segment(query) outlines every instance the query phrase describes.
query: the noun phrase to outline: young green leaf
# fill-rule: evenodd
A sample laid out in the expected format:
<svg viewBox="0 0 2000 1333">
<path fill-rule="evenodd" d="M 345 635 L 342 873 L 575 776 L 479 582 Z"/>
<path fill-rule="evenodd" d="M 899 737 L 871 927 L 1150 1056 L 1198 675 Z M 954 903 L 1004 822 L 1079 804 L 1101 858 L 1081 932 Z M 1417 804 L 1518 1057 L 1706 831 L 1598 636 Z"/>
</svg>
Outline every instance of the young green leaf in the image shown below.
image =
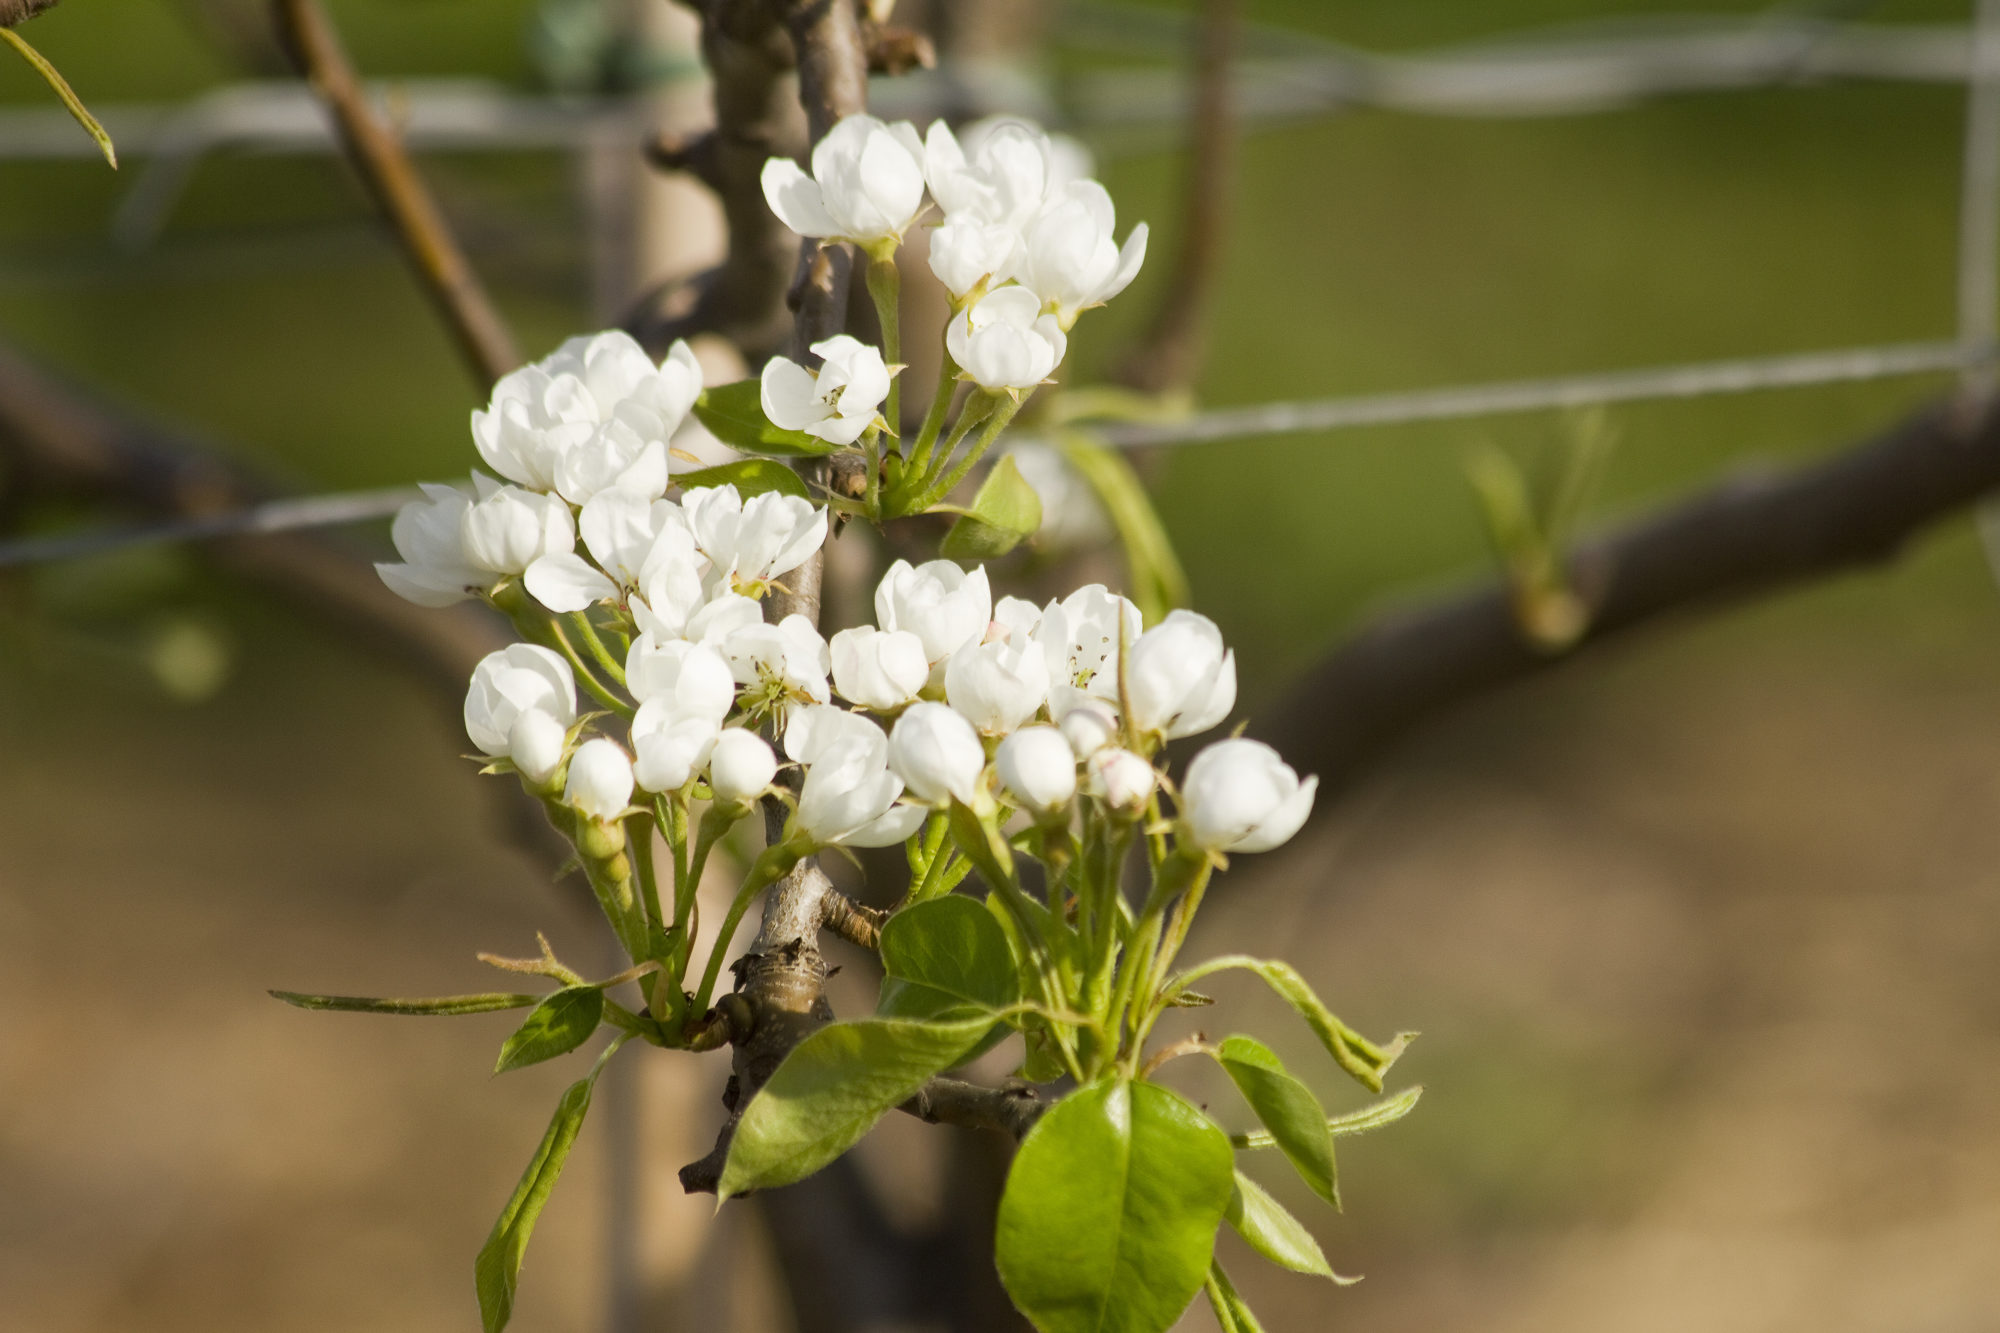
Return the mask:
<svg viewBox="0 0 2000 1333">
<path fill-rule="evenodd" d="M 744 500 L 758 494 L 773 491 L 810 499 L 812 494 L 805 483 L 789 465 L 768 458 L 751 458 L 677 475 L 673 481 L 684 490 L 733 485 Z"/>
<path fill-rule="evenodd" d="M 1239 1170 L 1235 1174 L 1235 1188 L 1224 1217 L 1252 1248 L 1272 1262 L 1292 1271 L 1323 1277 L 1345 1286 L 1359 1279 L 1344 1278 L 1332 1270 L 1316 1240 L 1304 1226 L 1272 1196 Z"/>
<path fill-rule="evenodd" d="M 1089 482 L 1117 531 L 1131 578 L 1131 593 L 1148 626 L 1158 623 L 1170 611 L 1190 601 L 1189 583 L 1165 528 L 1140 478 L 1126 459 L 1084 431 L 1060 431 L 1056 443 L 1063 456 Z"/>
<path fill-rule="evenodd" d="M 1219 1262 L 1212 1262 L 1204 1288 L 1222 1333 L 1263 1333 L 1262 1326 L 1230 1282 Z"/>
<path fill-rule="evenodd" d="M 1373 1092 L 1382 1092 L 1382 1076 L 1416 1034 L 1402 1033 L 1386 1045 L 1376 1045 L 1333 1015 L 1294 968 L 1280 961 L 1258 959 L 1245 955 L 1226 955 L 1205 961 L 1179 978 L 1184 985 L 1226 969 L 1248 970 L 1261 978 L 1306 1021 L 1339 1066 Z"/>
<path fill-rule="evenodd" d="M 511 1317 L 521 1261 L 536 1221 L 559 1177 L 588 1108 L 597 1071 L 567 1088 L 535 1153 L 476 1258 L 475 1280 L 485 1333 L 500 1333 Z"/>
<path fill-rule="evenodd" d="M 517 993 L 489 993 L 430 998 L 385 998 L 306 994 L 272 989 L 269 994 L 286 1003 L 307 1010 L 443 1016 L 489 1012 L 528 1007 L 542 1000 L 540 995 Z"/>
<path fill-rule="evenodd" d="M 1327 1122 L 1329 1132 L 1334 1138 L 1361 1133 L 1391 1124 L 1401 1119 L 1413 1109 L 1422 1095 L 1423 1087 L 1418 1085 L 1354 1111 L 1330 1117 Z M 1267 1129 L 1231 1136 L 1232 1144 L 1239 1149 L 1265 1149 L 1277 1146 L 1276 1139 Z"/>
<path fill-rule="evenodd" d="M 1039 495 L 1021 474 L 1013 457 L 1003 457 L 989 472 L 975 495 L 972 505 L 954 523 L 941 544 L 940 555 L 959 560 L 985 560 L 1003 555 L 1040 529 L 1043 515 Z"/>
<path fill-rule="evenodd" d="M 1320 1197 L 1338 1209 L 1339 1197 L 1335 1158 L 1326 1113 L 1308 1088 L 1287 1072 L 1273 1051 L 1251 1037 L 1237 1035 L 1224 1041 L 1216 1057 L 1293 1166 Z"/>
<path fill-rule="evenodd" d="M 1231 1194 L 1233 1170 L 1226 1136 L 1196 1108 L 1159 1084 L 1112 1080 L 1083 1087 L 1052 1106 L 1025 1138 L 1010 1170 L 997 1220 L 996 1259 L 1003 1283 L 1016 1304 L 1043 1333 L 1159 1333 L 1171 1326 L 1202 1285 L 1211 1259 L 1214 1235 Z"/>
<path fill-rule="evenodd" d="M 93 139 L 109 165 L 116 171 L 118 165 L 115 148 L 109 134 L 87 108 L 58 70 L 30 44 L 10 28 L 0 28 L 0 39 L 6 40 L 44 79 L 72 117 Z"/>
<path fill-rule="evenodd" d="M 959 1063 L 985 1036 L 993 1020 L 983 1016 L 948 1022 L 879 1018 L 833 1023 L 813 1033 L 797 1045 L 750 1102 L 735 1130 L 718 1191 L 720 1198 L 792 1183 L 820 1170 L 860 1139 L 880 1117 L 915 1093 L 932 1076 Z"/>
<path fill-rule="evenodd" d="M 833 444 L 802 432 L 782 429 L 769 421 L 762 408 L 760 381 L 753 378 L 707 389 L 698 398 L 693 409 L 701 422 L 724 443 L 744 452 L 773 456 L 818 456 L 834 452 Z"/>
<path fill-rule="evenodd" d="M 948 1015 L 961 1018 L 1005 1009 L 1020 1000 L 1019 976 L 1007 938 L 996 918 L 979 902 L 960 895 L 919 903 L 893 915 L 882 929 L 879 949 L 886 974 L 878 1012 L 887 1015 L 931 1018 Z"/>
<path fill-rule="evenodd" d="M 496 1074 L 531 1065 L 573 1051 L 595 1031 L 602 1018 L 604 1001 L 603 991 L 595 986 L 570 986 L 555 992 L 544 999 L 504 1043 L 494 1070 Z"/>
</svg>

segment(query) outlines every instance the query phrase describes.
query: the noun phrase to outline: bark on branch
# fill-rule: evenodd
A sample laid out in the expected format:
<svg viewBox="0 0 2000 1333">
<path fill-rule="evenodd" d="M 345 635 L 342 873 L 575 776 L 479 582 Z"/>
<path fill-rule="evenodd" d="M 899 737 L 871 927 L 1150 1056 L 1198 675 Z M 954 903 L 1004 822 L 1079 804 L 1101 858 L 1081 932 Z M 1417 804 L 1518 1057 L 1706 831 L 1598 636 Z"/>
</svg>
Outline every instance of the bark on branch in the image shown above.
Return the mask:
<svg viewBox="0 0 2000 1333">
<path fill-rule="evenodd" d="M 32 18 L 53 7 L 60 0 L 0 0 L 0 27 L 11 28 L 22 22 Z"/>
<path fill-rule="evenodd" d="M 1579 651 L 1671 616 L 1889 560 L 1919 533 L 2000 486 L 2000 405 L 1934 404 L 1852 450 L 1792 470 L 1749 473 L 1583 545 L 1570 562 L 1576 586 L 1593 610 L 1585 637 L 1566 655 L 1536 649 L 1517 623 L 1509 588 L 1491 585 L 1381 619 L 1346 641 L 1300 679 L 1281 704 L 1262 710 L 1252 732 L 1280 746 L 1294 764 L 1318 772 L 1328 794 L 1350 785 L 1367 764 L 1401 736 L 1461 701 L 1552 666 Z"/>
</svg>

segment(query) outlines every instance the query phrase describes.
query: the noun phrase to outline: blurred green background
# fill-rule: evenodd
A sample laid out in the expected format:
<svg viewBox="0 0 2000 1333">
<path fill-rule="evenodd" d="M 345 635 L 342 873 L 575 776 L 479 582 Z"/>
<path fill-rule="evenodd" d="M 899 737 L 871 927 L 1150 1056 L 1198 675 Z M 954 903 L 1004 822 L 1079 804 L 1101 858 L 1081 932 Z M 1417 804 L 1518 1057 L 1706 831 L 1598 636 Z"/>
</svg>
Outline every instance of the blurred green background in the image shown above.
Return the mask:
<svg viewBox="0 0 2000 1333">
<path fill-rule="evenodd" d="M 1372 1274 L 1354 1293 L 1253 1278 L 1278 1327 L 1973 1329 L 2000 1322 L 2000 1098 L 1992 1098 L 2000 953 L 2000 617 L 1972 523 L 1958 520 L 1898 565 L 1647 639 L 1472 708 L 1423 736 L 1331 822 L 1310 883 L 1252 881 L 1212 938 L 1292 955 L 1352 1020 L 1430 1032 L 1407 1064 L 1431 1091 L 1410 1123 L 1346 1149 L 1349 1213 L 1325 1232 L 1337 1266 Z M 484 1033 L 386 1031 L 268 1012 L 261 986 L 424 992 L 478 979 L 472 948 L 519 952 L 534 926 L 587 927 L 493 841 L 451 728 L 408 683 L 314 624 L 206 577 L 186 552 L 153 552 L 0 579 L 1 935 L 21 951 L 0 986 L 28 1030 L 0 1036 L 0 1325 L 25 1328 L 446 1328 L 471 1324 L 470 1257 L 556 1086 L 482 1083 Z M 1481 121 L 1354 111 L 1247 135 L 1199 397 L 1213 406 L 1951 336 L 1964 96 L 1958 87 L 1869 83 L 1682 96 L 1592 115 Z M 306 487 L 383 486 L 465 470 L 470 382 L 340 162 L 220 153 L 204 161 L 158 242 L 134 255 L 112 245 L 109 220 L 142 163 L 0 163 L 0 337 L 146 413 L 190 426 Z M 1158 468 L 1157 497 L 1204 610 L 1224 625 L 1254 702 L 1373 610 L 1491 570 L 1463 459 L 1484 443 L 1527 456 L 1562 437 L 1561 417 L 1530 415 L 1185 447 Z M 1795 459 L 1851 443 L 1949 386 L 1937 377 L 1622 407 L 1592 522 L 1636 512 L 1748 462 Z M 552 153 L 432 155 L 423 165 L 531 356 L 591 323 L 575 164 Z M 185 99 L 243 74 L 213 29 L 173 0 L 71 0 L 24 30 L 93 106 Z M 334 0 L 356 63 L 372 77 L 474 75 L 534 91 L 527 0 Z M 1586 19 L 1761 11 L 1764 5 L 1528 0 L 1244 0 L 1247 18 L 1378 50 L 1407 50 Z M 1150 220 L 1155 257 L 1130 295 L 1080 327 L 1076 379 L 1110 364 L 1160 296 L 1175 244 L 1178 155 L 1099 142 L 1122 221 Z M 535 1241 L 522 1328 L 582 1328 L 600 1316 L 589 1160 Z M 1966 3 L 1850 5 L 1872 22 L 1964 22 Z M 1063 46 L 1059 25 L 1050 69 L 1181 57 Z M 0 103 L 47 103 L 27 67 L 0 57 Z M 650 1226 L 695 1228 L 668 1186 L 644 1187 Z M 713 1089 L 649 1092 L 710 1125 Z M 715 1328 L 776 1319 L 750 1291 Z"/>
</svg>

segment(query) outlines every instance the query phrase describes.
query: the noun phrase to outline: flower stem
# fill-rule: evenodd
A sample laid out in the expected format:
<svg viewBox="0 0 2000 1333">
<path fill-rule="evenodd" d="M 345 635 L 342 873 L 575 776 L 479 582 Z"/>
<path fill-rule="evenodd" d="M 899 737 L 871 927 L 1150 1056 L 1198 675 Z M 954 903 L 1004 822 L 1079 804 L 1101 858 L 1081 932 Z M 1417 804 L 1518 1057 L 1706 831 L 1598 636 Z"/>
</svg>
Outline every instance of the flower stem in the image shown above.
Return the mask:
<svg viewBox="0 0 2000 1333">
<path fill-rule="evenodd" d="M 899 310 L 900 277 L 893 251 L 885 256 L 871 259 L 867 268 L 867 285 L 875 306 L 881 332 L 883 358 L 892 367 L 884 414 L 893 433 L 900 434 L 902 427 L 900 415 L 900 377 L 895 368 L 901 364 Z"/>
<path fill-rule="evenodd" d="M 714 943 L 691 1012 L 698 1017 L 709 1009 L 724 958 L 744 914 L 758 893 L 783 876 L 797 860 L 780 845 L 766 849 L 754 864 L 732 903 Z"/>
<path fill-rule="evenodd" d="M 935 446 L 958 386 L 957 376 L 958 368 L 949 351 L 941 349 L 938 386 L 929 409 L 920 429 L 914 448 L 907 461 L 907 475 L 922 476 L 926 472 Z"/>
<path fill-rule="evenodd" d="M 595 699 L 620 717 L 629 720 L 635 715 L 631 705 L 620 699 L 598 680 L 565 634 L 559 621 L 552 618 L 545 622 L 548 635 L 560 652 L 568 659 L 578 681 Z"/>
<path fill-rule="evenodd" d="M 1003 395 L 994 400 L 995 406 L 978 439 L 951 471 L 926 489 L 915 509 L 922 511 L 936 504 L 951 492 L 978 462 L 1019 410 L 1022 401 Z M 948 449 L 938 462 L 941 468 L 950 455 Z"/>
<path fill-rule="evenodd" d="M 568 617 L 576 627 L 582 640 L 590 655 L 606 673 L 613 682 L 622 687 L 625 683 L 624 665 L 610 652 L 585 612 L 574 612 Z"/>
</svg>

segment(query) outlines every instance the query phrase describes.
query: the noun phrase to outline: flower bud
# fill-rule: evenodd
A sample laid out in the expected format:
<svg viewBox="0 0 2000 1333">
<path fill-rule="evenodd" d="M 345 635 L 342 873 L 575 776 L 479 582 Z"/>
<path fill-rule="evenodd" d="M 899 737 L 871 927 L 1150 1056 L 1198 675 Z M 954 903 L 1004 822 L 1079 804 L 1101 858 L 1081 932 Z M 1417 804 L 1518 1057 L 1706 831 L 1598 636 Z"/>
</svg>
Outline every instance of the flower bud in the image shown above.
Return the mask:
<svg viewBox="0 0 2000 1333">
<path fill-rule="evenodd" d="M 947 326 L 946 343 L 951 356 L 969 378 L 988 391 L 1032 388 L 1048 378 L 1066 354 L 1066 337 L 1054 315 L 1042 315 L 1040 297 L 1025 287 L 1009 286 L 991 291 L 963 312 L 954 315 Z"/>
<path fill-rule="evenodd" d="M 810 177 L 790 158 L 772 158 L 766 163 L 760 178 L 767 203 L 782 222 L 801 236 L 850 240 L 862 245 L 895 241 L 914 219 L 921 205 L 925 188 L 922 141 L 908 122 L 885 123 L 862 113 L 840 119 L 812 150 Z"/>
<path fill-rule="evenodd" d="M 642 704 L 631 726 L 635 774 L 639 787 L 652 792 L 679 791 L 706 764 L 719 734 L 718 722 L 705 715 L 677 713 L 667 700 L 651 700 Z"/>
<path fill-rule="evenodd" d="M 886 571 L 877 588 L 874 602 L 877 622 L 884 631 L 908 631 L 921 639 L 928 663 L 941 663 L 959 648 L 982 637 L 992 614 L 992 598 L 984 567 L 968 573 L 953 561 L 941 559 L 913 567 L 900 558 Z"/>
<path fill-rule="evenodd" d="M 1119 735 L 1119 724 L 1114 711 L 1103 703 L 1085 698 L 1072 689 L 1066 693 L 1074 702 L 1061 713 L 1059 720 L 1060 731 L 1079 759 L 1086 759 L 1117 740 Z"/>
<path fill-rule="evenodd" d="M 508 754 L 518 770 L 536 786 L 545 785 L 561 762 L 567 743 L 567 729 L 550 713 L 538 709 L 521 713 L 510 730 Z"/>
<path fill-rule="evenodd" d="M 736 684 L 729 662 L 716 647 L 678 639 L 662 641 L 649 632 L 637 636 L 626 658 L 626 682 L 629 690 L 643 705 L 660 699 L 674 717 L 704 717 L 718 726 L 734 704 Z"/>
<path fill-rule="evenodd" d="M 1300 779 L 1271 746 L 1250 739 L 1230 739 L 1208 746 L 1191 762 L 1180 788 L 1180 815 L 1185 837 L 1197 847 L 1214 852 L 1271 850 L 1289 840 L 1303 825 L 1311 811 L 1318 778 Z"/>
<path fill-rule="evenodd" d="M 883 631 L 867 625 L 836 632 L 830 644 L 833 685 L 839 694 L 858 706 L 880 710 L 898 708 L 916 698 L 927 682 L 930 670 L 922 640 L 908 631 Z"/>
<path fill-rule="evenodd" d="M 1132 818 L 1144 811 L 1155 790 L 1157 776 L 1150 763 L 1140 756 L 1122 748 L 1108 747 L 1096 751 L 1084 764 L 1090 793 L 1101 799 L 1116 813 Z"/>
<path fill-rule="evenodd" d="M 600 737 L 582 743 L 571 758 L 564 801 L 597 821 L 614 820 L 629 804 L 634 784 L 632 763 L 623 749 L 611 740 Z"/>
<path fill-rule="evenodd" d="M 950 704 L 987 735 L 1004 735 L 1031 719 L 1047 699 L 1050 684 L 1046 661 L 1040 647 L 1030 641 L 1018 643 L 1003 641 L 965 646 L 952 656 L 945 673 L 946 694 Z"/>
<path fill-rule="evenodd" d="M 777 760 L 768 743 L 755 733 L 742 728 L 727 728 L 720 732 L 710 756 L 710 785 L 718 801 L 746 802 L 756 797 L 771 785 L 777 770 Z"/>
<path fill-rule="evenodd" d="M 570 666 L 558 653 L 538 645 L 515 644 L 487 655 L 475 668 L 464 704 L 463 717 L 468 736 L 481 751 L 492 757 L 511 755 L 514 728 L 521 715 L 531 712 L 545 712 L 564 729 L 574 724 L 577 714 L 574 680 Z"/>
<path fill-rule="evenodd" d="M 1237 683 L 1233 651 L 1226 651 L 1219 628 L 1209 619 L 1194 612 L 1176 610 L 1132 644 L 1125 674 L 1133 725 L 1138 732 L 1161 734 L 1172 740 L 1205 731 L 1225 719 L 1235 704 Z"/>
<path fill-rule="evenodd" d="M 920 701 L 899 717 L 890 735 L 890 766 L 911 794 L 930 805 L 943 805 L 949 797 L 968 804 L 974 799 L 986 760 L 984 750 L 973 726 L 955 710 L 942 704 Z"/>
<path fill-rule="evenodd" d="M 1068 739 L 1054 727 L 1038 725 L 1023 728 L 1008 736 L 998 747 L 995 758 L 996 770 L 1003 787 L 1026 809 L 1039 816 L 1064 808 L 1074 795 L 1077 787 L 1077 758 Z"/>
</svg>

